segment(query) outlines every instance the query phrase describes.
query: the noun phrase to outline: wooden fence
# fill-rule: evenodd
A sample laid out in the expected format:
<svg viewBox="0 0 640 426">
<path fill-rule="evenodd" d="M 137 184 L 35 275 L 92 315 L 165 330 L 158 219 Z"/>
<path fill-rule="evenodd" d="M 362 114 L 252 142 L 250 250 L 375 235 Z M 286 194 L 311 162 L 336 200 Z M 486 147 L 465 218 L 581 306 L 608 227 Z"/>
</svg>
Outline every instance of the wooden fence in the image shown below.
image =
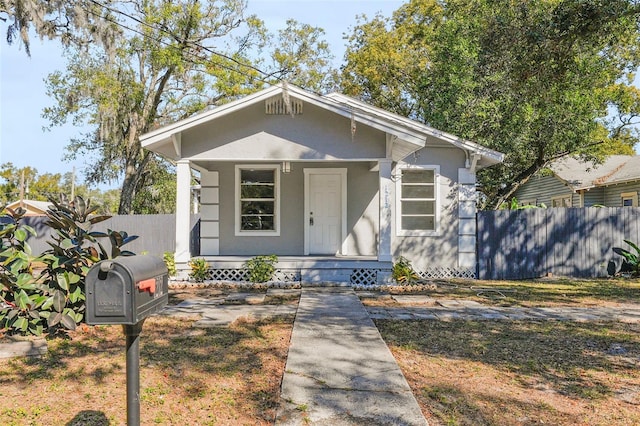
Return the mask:
<svg viewBox="0 0 640 426">
<path fill-rule="evenodd" d="M 630 248 L 622 241 L 626 239 L 640 243 L 640 208 L 625 207 L 621 208 L 568 208 L 530 209 L 511 211 L 482 211 L 477 214 L 478 279 L 526 279 L 546 276 L 597 277 L 612 275 L 620 270 L 623 259 L 612 251 L 614 247 Z M 115 216 L 94 226 L 95 231 L 118 230 L 140 237 L 124 247 L 138 254 L 143 252 L 160 256 L 165 252 L 175 250 L 175 215 L 129 215 Z M 34 227 L 38 235 L 28 240 L 34 254 L 38 254 L 50 247 L 45 242 L 50 239 L 51 230 L 45 223 L 46 217 L 28 217 L 24 223 Z M 191 215 L 191 252 L 193 256 L 199 255 L 199 215 Z M 109 242 L 104 241 L 105 248 L 109 248 Z"/>
<path fill-rule="evenodd" d="M 567 208 L 529 209 L 510 211 L 482 211 L 477 214 L 478 279 L 525 279 L 545 276 L 600 277 L 612 275 L 620 270 L 623 259 L 612 251 L 613 247 L 631 248 L 622 241 L 626 239 L 636 243 L 640 243 L 640 208 Z"/>
<path fill-rule="evenodd" d="M 175 214 L 159 214 L 157 215 L 116 215 L 105 221 L 95 224 L 91 230 L 104 232 L 108 229 L 126 232 L 130 235 L 138 235 L 137 239 L 124 246 L 127 250 L 132 251 L 137 254 L 146 253 L 153 255 L 160 256 L 165 252 L 173 252 L 175 248 Z M 51 229 L 46 224 L 47 217 L 42 216 L 25 217 L 23 223 L 32 227 L 36 230 L 37 236 L 29 238 L 28 242 L 35 256 L 50 248 L 46 242 L 51 240 Z M 199 255 L 199 232 L 200 228 L 199 215 L 191 215 L 191 252 L 193 256 Z M 110 242 L 105 238 L 102 243 L 106 250 L 110 249 Z"/>
</svg>

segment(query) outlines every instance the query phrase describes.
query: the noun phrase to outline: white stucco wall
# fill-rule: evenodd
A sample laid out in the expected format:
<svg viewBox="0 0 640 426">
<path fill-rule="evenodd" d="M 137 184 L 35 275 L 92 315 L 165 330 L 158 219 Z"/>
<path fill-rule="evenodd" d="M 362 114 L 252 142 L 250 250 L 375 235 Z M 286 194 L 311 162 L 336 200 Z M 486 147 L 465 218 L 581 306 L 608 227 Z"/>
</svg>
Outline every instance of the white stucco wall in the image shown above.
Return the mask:
<svg viewBox="0 0 640 426">
<path fill-rule="evenodd" d="M 401 237 L 397 235 L 396 217 L 394 214 L 393 233 L 393 251 L 394 259 L 402 255 L 411 261 L 416 269 L 423 270 L 430 268 L 446 268 L 457 269 L 459 260 L 458 252 L 459 238 L 459 226 L 458 211 L 459 201 L 458 174 L 459 168 L 463 168 L 465 164 L 465 156 L 462 150 L 454 148 L 425 148 L 404 159 L 405 163 L 420 165 L 440 165 L 439 192 L 440 221 L 437 235 L 416 237 L 412 236 Z M 397 199 L 394 186 L 393 201 L 397 204 Z M 397 174 L 397 164 L 393 174 Z"/>
<path fill-rule="evenodd" d="M 182 156 L 193 160 L 206 159 L 228 160 L 233 161 L 240 158 L 250 160 L 328 160 L 371 159 L 384 158 L 386 137 L 384 133 L 363 125 L 356 126 L 356 131 L 352 139 L 351 120 L 305 103 L 304 114 L 294 116 L 286 115 L 265 115 L 263 102 L 247 108 L 186 131 L 182 135 Z"/>
<path fill-rule="evenodd" d="M 280 175 L 281 213 L 281 228 L 279 236 L 235 236 L 235 165 L 245 163 L 227 163 L 219 162 L 215 169 L 203 175 L 202 188 L 211 186 L 205 176 L 217 176 L 219 186 L 217 191 L 219 203 L 202 207 L 202 250 L 205 246 L 205 227 L 210 228 L 210 221 L 215 223 L 216 231 L 219 237 L 219 255 L 242 255 L 251 256 L 263 254 L 290 255 L 301 255 L 304 251 L 304 182 L 303 168 L 317 168 L 334 167 L 347 168 L 347 255 L 376 255 L 376 247 L 378 222 L 377 197 L 378 173 L 370 171 L 369 163 L 359 162 L 322 163 L 310 162 L 293 163 L 291 173 Z M 209 211 L 217 213 L 220 221 L 209 219 Z M 210 254 L 203 251 L 202 255 Z"/>
</svg>

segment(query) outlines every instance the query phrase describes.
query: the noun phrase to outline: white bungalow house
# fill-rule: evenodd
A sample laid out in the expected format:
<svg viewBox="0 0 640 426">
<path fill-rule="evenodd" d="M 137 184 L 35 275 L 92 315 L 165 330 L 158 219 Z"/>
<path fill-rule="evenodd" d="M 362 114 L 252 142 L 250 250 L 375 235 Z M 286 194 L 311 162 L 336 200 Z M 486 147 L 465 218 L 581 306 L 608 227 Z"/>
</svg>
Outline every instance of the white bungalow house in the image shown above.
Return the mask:
<svg viewBox="0 0 640 426">
<path fill-rule="evenodd" d="M 393 259 L 403 256 L 411 261 L 415 269 L 429 276 L 474 276 L 476 265 L 475 242 L 476 170 L 502 162 L 503 154 L 337 93 L 320 96 L 292 86 L 280 84 L 148 133 L 141 137 L 142 146 L 177 163 L 176 245 L 175 258 L 178 268 L 185 271 L 190 258 L 195 255 L 206 258 L 211 265 L 213 279 L 231 278 L 247 259 L 257 255 L 276 254 L 279 258 L 278 269 L 305 281 L 384 281 L 389 277 Z M 200 172 L 201 210 L 200 253 L 190 253 L 190 198 L 191 168 Z"/>
</svg>

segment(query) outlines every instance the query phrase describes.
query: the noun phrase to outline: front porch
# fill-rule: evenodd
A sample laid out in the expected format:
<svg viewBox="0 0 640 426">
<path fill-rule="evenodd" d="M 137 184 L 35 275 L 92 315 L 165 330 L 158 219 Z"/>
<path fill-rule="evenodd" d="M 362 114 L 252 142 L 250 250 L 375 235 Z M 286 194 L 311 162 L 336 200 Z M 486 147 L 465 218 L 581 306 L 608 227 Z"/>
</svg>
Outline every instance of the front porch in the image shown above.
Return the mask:
<svg viewBox="0 0 640 426">
<path fill-rule="evenodd" d="M 332 283 L 346 283 L 352 285 L 367 285 L 388 284 L 391 279 L 392 261 L 380 261 L 374 256 L 279 256 L 273 280 L 283 282 L 299 282 L 303 284 Z M 208 279 L 214 281 L 245 281 L 247 272 L 243 265 L 253 256 L 201 256 L 208 262 L 210 267 Z"/>
<path fill-rule="evenodd" d="M 476 170 L 502 161 L 502 154 L 414 121 L 339 94 L 321 96 L 283 83 L 161 128 L 141 136 L 142 146 L 176 162 L 176 195 L 175 262 L 180 273 L 186 276 L 192 256 L 205 257 L 211 264 L 211 280 L 243 280 L 243 263 L 257 255 L 274 254 L 280 258 L 275 279 L 303 282 L 337 282 L 369 285 L 389 282 L 393 258 L 401 256 L 411 260 L 423 279 L 475 276 L 476 256 L 475 238 Z M 196 242 L 200 249 L 192 251 L 190 214 L 193 200 L 191 189 L 195 179 L 199 191 L 200 233 Z"/>
</svg>

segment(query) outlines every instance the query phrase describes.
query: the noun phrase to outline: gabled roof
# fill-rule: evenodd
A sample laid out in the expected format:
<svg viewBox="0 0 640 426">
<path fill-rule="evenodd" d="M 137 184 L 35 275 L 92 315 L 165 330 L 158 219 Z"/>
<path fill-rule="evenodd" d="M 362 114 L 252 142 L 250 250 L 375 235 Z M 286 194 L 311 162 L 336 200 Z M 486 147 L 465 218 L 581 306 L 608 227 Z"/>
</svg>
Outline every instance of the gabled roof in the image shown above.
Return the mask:
<svg viewBox="0 0 640 426">
<path fill-rule="evenodd" d="M 391 122 L 395 122 L 399 125 L 411 128 L 428 136 L 439 139 L 444 143 L 453 145 L 459 148 L 481 155 L 494 164 L 502 162 L 504 158 L 504 154 L 495 151 L 473 142 L 458 137 L 449 133 L 441 131 L 429 126 L 394 113 L 378 108 L 342 94 L 336 93 L 332 93 L 324 96 L 347 106 L 357 108 L 360 112 L 374 116 L 382 117 Z"/>
<path fill-rule="evenodd" d="M 566 183 L 575 191 L 601 186 L 605 186 L 640 180 L 640 156 L 616 155 L 611 155 L 603 163 L 598 165 L 591 162 L 587 162 L 571 157 L 567 157 L 553 162 L 549 167 L 554 174 Z"/>
<path fill-rule="evenodd" d="M 28 200 L 26 199 L 21 201 L 20 200 L 9 203 L 4 207 L 10 208 L 15 210 L 22 205 L 27 211 L 26 216 L 44 215 L 48 209 L 52 204 L 49 202 L 44 201 Z"/>
<path fill-rule="evenodd" d="M 640 156 L 632 156 L 629 160 L 625 162 L 622 166 L 616 170 L 604 184 L 606 185 L 613 184 L 617 184 L 631 181 L 635 181 L 640 180 Z"/>
<path fill-rule="evenodd" d="M 437 130 L 423 124 L 372 106 L 341 94 L 333 93 L 323 97 L 288 84 L 279 84 L 188 118 L 152 131 L 141 136 L 140 140 L 143 147 L 154 151 L 173 146 L 170 150 L 172 159 L 180 159 L 180 134 L 184 131 L 227 115 L 278 95 L 295 98 L 353 120 L 357 124 L 363 124 L 384 132 L 394 141 L 392 156 L 394 160 L 399 160 L 427 145 L 451 145 L 459 148 L 474 156 L 478 167 L 485 167 L 502 162 L 504 155 L 474 143 Z"/>
</svg>

